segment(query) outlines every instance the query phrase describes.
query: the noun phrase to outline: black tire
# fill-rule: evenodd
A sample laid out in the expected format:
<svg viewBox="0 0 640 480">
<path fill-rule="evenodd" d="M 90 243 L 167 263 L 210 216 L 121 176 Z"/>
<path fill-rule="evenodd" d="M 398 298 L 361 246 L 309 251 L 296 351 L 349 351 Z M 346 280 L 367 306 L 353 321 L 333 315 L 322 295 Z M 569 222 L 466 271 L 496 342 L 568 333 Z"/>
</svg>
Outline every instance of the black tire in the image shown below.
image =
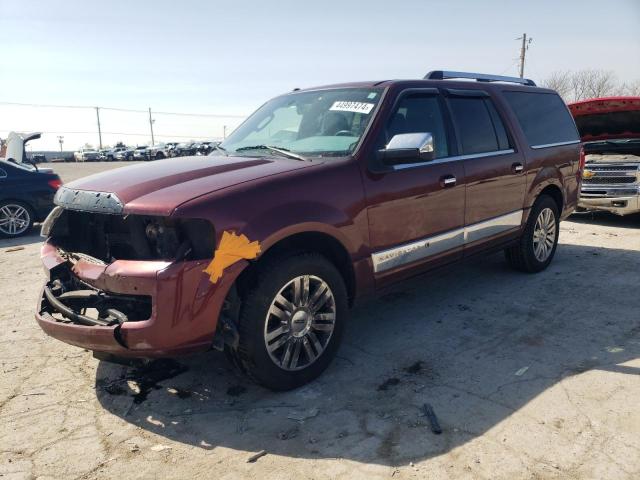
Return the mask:
<svg viewBox="0 0 640 480">
<path fill-rule="evenodd" d="M 158 152 L 155 157 L 155 160 L 160 160 L 165 158 L 165 156 L 162 152 Z"/>
<path fill-rule="evenodd" d="M 275 391 L 285 391 L 304 385 L 319 376 L 327 367 L 335 355 L 341 340 L 348 312 L 347 292 L 343 278 L 334 265 L 321 255 L 314 253 L 298 253 L 287 256 L 281 256 L 267 260 L 264 265 L 259 265 L 252 286 L 243 294 L 239 317 L 239 348 L 233 353 L 242 369 L 253 381 Z M 309 328 L 319 336 L 313 338 L 324 338 L 324 349 L 312 361 L 305 349 L 312 346 L 305 344 L 310 337 L 303 336 L 292 340 L 292 352 L 297 348 L 300 356 L 290 355 L 303 363 L 305 359 L 309 363 L 305 366 L 301 364 L 296 371 L 283 368 L 271 357 L 266 345 L 266 324 L 275 318 L 267 316 L 272 303 L 279 292 L 293 280 L 301 276 L 312 276 L 313 281 L 323 280 L 333 297 L 329 297 L 328 303 L 335 312 L 332 334 L 325 334 Z M 295 315 L 289 315 L 287 322 L 281 321 L 290 330 L 282 336 L 293 337 Z M 282 346 L 283 359 L 289 342 Z M 314 296 L 310 293 L 307 300 Z M 298 326 L 304 322 L 296 322 Z M 315 347 L 313 353 L 318 351 Z M 315 323 L 310 319 L 310 324 Z"/>
<path fill-rule="evenodd" d="M 553 259 L 557 247 L 559 232 L 559 214 L 558 207 L 554 199 L 547 195 L 541 195 L 535 202 L 530 212 L 529 217 L 522 236 L 517 244 L 504 250 L 507 263 L 513 268 L 519 271 L 530 273 L 536 273 L 546 269 Z M 536 257 L 534 245 L 534 232 L 536 228 L 536 224 L 542 212 L 548 209 L 553 213 L 553 221 L 555 228 L 553 243 L 547 256 L 542 260 Z"/>
<path fill-rule="evenodd" d="M 0 237 L 9 238 L 15 238 L 20 237 L 26 235 L 30 233 L 33 227 L 34 221 L 34 212 L 32 208 L 27 204 L 20 201 L 6 200 L 0 202 L 0 211 L 6 207 L 10 207 L 19 206 L 23 208 L 26 213 L 28 224 L 27 228 L 23 230 L 18 233 L 13 234 L 1 231 L 0 229 Z"/>
</svg>

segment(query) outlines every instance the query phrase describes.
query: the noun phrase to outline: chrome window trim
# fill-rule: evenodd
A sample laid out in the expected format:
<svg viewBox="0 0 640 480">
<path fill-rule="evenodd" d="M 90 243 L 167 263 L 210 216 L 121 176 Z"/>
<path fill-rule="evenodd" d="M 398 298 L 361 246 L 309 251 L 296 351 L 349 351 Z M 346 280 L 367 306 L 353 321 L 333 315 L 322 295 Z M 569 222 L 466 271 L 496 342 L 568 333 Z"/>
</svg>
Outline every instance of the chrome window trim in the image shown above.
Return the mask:
<svg viewBox="0 0 640 480">
<path fill-rule="evenodd" d="M 524 213 L 523 208 L 512 212 L 467 226 L 436 235 L 428 237 L 398 246 L 376 252 L 371 255 L 374 273 L 379 273 L 441 253 L 476 241 L 487 237 L 513 229 L 521 225 Z"/>
<path fill-rule="evenodd" d="M 433 160 L 415 163 L 398 164 L 393 166 L 393 171 L 403 170 L 407 169 L 420 167 L 428 165 L 446 163 L 454 161 L 464 160 L 476 158 L 480 158 L 505 155 L 515 153 L 515 149 L 507 149 L 505 150 L 501 150 L 474 154 L 460 155 L 455 156 L 438 158 Z"/>
<path fill-rule="evenodd" d="M 530 148 L 535 149 L 539 149 L 553 147 L 568 145 L 581 143 L 580 140 L 575 140 L 573 141 L 558 142 L 554 143 L 546 144 L 534 145 L 530 146 Z"/>
</svg>

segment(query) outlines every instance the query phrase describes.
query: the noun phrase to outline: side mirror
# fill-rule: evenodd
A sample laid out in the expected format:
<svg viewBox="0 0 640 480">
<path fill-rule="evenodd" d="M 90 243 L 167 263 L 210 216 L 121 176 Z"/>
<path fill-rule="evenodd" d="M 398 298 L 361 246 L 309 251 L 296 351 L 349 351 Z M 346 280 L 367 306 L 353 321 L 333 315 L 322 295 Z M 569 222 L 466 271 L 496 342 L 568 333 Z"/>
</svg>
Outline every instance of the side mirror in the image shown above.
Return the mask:
<svg viewBox="0 0 640 480">
<path fill-rule="evenodd" d="M 378 157 L 384 164 L 393 165 L 405 163 L 429 161 L 435 158 L 434 144 L 433 135 L 427 131 L 420 133 L 407 133 L 394 135 L 385 148 L 378 151 Z"/>
</svg>

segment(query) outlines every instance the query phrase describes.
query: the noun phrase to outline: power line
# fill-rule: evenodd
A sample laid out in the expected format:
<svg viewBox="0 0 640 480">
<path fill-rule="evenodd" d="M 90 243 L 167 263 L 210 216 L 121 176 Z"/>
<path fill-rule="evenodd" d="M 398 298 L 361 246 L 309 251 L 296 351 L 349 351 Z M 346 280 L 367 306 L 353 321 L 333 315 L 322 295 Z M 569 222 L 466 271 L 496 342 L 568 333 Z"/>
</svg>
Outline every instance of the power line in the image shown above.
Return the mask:
<svg viewBox="0 0 640 480">
<path fill-rule="evenodd" d="M 20 106 L 42 108 L 58 108 L 81 109 L 90 109 L 101 108 L 99 109 L 104 110 L 139 113 L 148 113 L 148 110 L 143 110 L 109 107 L 82 106 L 72 105 L 37 104 L 0 101 L 0 105 Z M 174 112 L 154 112 L 154 114 L 199 117 L 222 118 L 235 118 L 242 119 L 246 118 L 246 115 L 228 114 L 210 114 L 196 113 Z"/>
</svg>

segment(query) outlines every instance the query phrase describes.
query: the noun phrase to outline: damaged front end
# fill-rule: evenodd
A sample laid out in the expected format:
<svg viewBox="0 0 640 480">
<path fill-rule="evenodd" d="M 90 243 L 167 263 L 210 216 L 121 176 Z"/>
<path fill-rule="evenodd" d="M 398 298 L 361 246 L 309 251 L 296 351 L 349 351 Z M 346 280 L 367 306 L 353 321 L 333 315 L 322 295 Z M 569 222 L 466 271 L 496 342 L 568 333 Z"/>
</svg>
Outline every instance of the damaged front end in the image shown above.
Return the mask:
<svg viewBox="0 0 640 480">
<path fill-rule="evenodd" d="M 43 225 L 43 236 L 47 237 L 41 251 L 42 261 L 49 278 L 42 291 L 36 318 L 46 333 L 65 342 L 99 352 L 138 357 L 158 357 L 211 348 L 219 313 L 230 284 L 225 280 L 214 286 L 203 272 L 213 255 L 215 239 L 213 227 L 209 221 L 124 213 L 102 208 L 100 204 L 92 211 L 84 204 L 73 204 L 61 201 Z M 99 194 L 109 202 L 114 200 L 106 194 Z"/>
</svg>

